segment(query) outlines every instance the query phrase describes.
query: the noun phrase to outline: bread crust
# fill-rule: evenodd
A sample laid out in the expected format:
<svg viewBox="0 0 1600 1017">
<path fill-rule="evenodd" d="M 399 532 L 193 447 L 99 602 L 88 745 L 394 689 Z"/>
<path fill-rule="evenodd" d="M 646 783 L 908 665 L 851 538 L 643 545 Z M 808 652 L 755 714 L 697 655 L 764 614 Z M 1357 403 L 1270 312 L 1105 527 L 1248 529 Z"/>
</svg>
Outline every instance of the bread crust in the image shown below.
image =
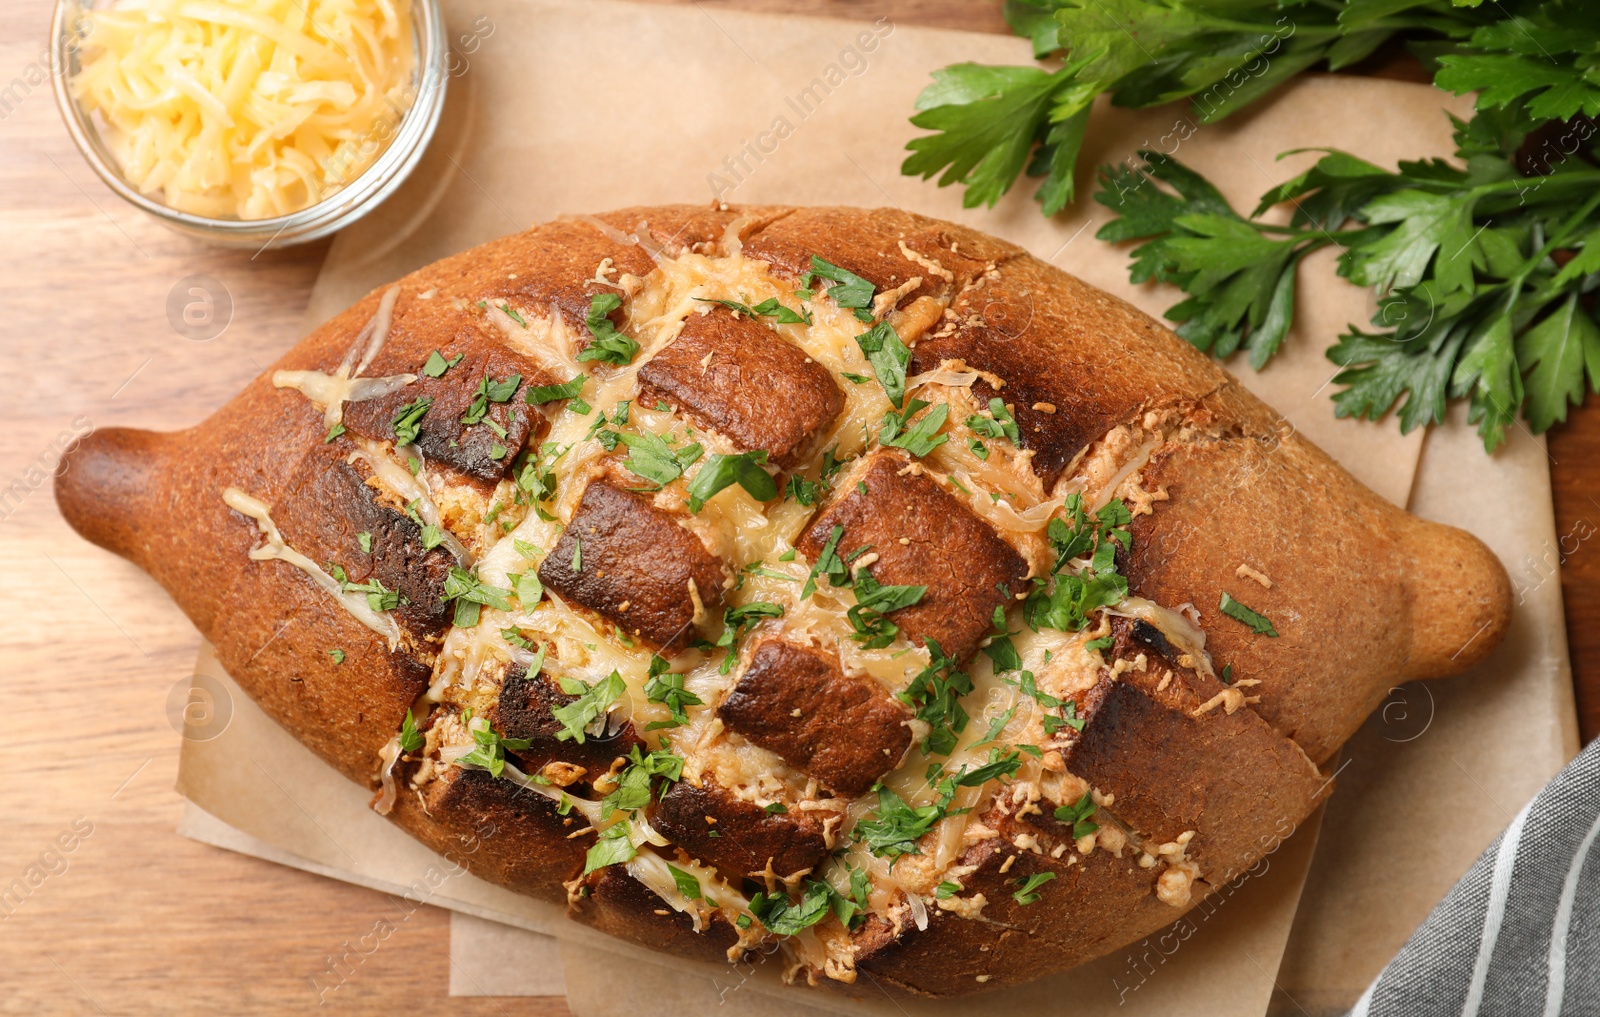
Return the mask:
<svg viewBox="0 0 1600 1017">
<path fill-rule="evenodd" d="M 843 673 L 837 655 L 772 636 L 757 643 L 738 683 L 716 709 L 726 728 L 782 758 L 788 764 L 817 779 L 842 797 L 853 798 L 866 793 L 881 776 L 898 766 L 912 740 L 908 711 L 875 682 Z"/>
</svg>

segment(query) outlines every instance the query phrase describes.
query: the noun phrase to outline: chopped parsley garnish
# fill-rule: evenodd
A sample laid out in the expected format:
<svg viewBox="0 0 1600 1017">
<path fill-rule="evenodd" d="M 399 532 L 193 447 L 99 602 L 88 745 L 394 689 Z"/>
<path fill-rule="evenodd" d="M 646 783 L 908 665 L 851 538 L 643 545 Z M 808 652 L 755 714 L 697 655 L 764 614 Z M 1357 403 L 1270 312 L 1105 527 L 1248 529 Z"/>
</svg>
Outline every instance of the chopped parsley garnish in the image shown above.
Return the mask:
<svg viewBox="0 0 1600 1017">
<path fill-rule="evenodd" d="M 815 504 L 820 490 L 820 485 L 816 482 L 807 480 L 797 474 L 789 476 L 784 492 L 785 499 L 792 499 L 802 506 L 809 507 Z"/>
<path fill-rule="evenodd" d="M 468 409 L 459 419 L 464 426 L 472 426 L 484 420 L 490 403 L 505 403 L 511 399 L 521 384 L 521 373 L 514 373 L 503 380 L 496 381 L 487 373 L 481 378 Z M 504 436 L 503 429 L 499 433 Z"/>
<path fill-rule="evenodd" d="M 620 822 L 600 832 L 595 842 L 589 849 L 586 856 L 584 875 L 611 865 L 625 863 L 634 858 L 637 852 L 630 838 L 631 826 L 626 822 Z"/>
<path fill-rule="evenodd" d="M 787 814 L 788 810 L 786 805 L 781 802 L 772 802 L 762 807 L 768 814 Z"/>
<path fill-rule="evenodd" d="M 871 380 L 869 376 L 851 372 L 841 372 L 841 376 L 853 383 L 857 385 L 863 384 Z"/>
<path fill-rule="evenodd" d="M 1091 820 L 1096 811 L 1096 804 L 1087 790 L 1075 804 L 1058 806 L 1054 811 L 1054 818 L 1072 827 L 1072 837 L 1077 839 L 1097 833 L 1099 826 Z"/>
<path fill-rule="evenodd" d="M 474 573 L 462 568 L 452 566 L 446 579 L 441 600 L 446 603 L 455 602 L 453 625 L 468 628 L 475 627 L 478 623 L 482 606 L 489 606 L 502 611 L 509 611 L 511 591 L 483 584 Z"/>
<path fill-rule="evenodd" d="M 593 337 L 593 341 L 577 354 L 577 361 L 599 361 L 617 366 L 630 364 L 641 348 L 639 343 L 618 330 L 609 318 L 609 314 L 622 306 L 622 300 L 618 295 L 611 293 L 599 293 L 592 297 L 586 320 L 587 329 Z"/>
<path fill-rule="evenodd" d="M 465 353 L 459 353 L 451 358 L 445 358 L 439 350 L 434 349 L 425 362 L 422 369 L 426 376 L 434 378 L 440 378 L 451 368 L 459 364 L 464 357 Z"/>
<path fill-rule="evenodd" d="M 874 855 L 894 859 L 904 855 L 921 853 L 917 842 L 941 820 L 970 810 L 951 810 L 955 785 L 952 779 L 947 778 L 939 787 L 942 796 L 935 803 L 914 807 L 881 783 L 878 788 L 878 806 L 871 818 L 864 818 L 855 825 L 854 834 L 858 840 L 865 843 Z"/>
<path fill-rule="evenodd" d="M 570 566 L 573 572 L 581 572 L 582 568 L 582 553 L 581 538 L 574 538 L 574 543 Z"/>
<path fill-rule="evenodd" d="M 329 429 L 323 441 L 325 445 L 334 441 L 338 437 L 346 433 L 346 427 L 341 423 L 335 423 Z"/>
<path fill-rule="evenodd" d="M 562 384 L 543 386 L 531 386 L 526 390 L 525 401 L 531 405 L 538 405 L 563 399 L 571 399 L 579 396 L 589 376 L 581 373 Z"/>
<path fill-rule="evenodd" d="M 997 397 L 991 397 L 988 402 L 989 416 L 973 415 L 968 417 L 965 423 L 968 428 L 985 437 L 993 439 L 1005 438 L 1015 444 L 1021 439 L 1016 422 L 1002 400 Z"/>
<path fill-rule="evenodd" d="M 358 543 L 361 548 L 362 552 L 370 554 L 372 549 L 372 534 L 368 531 L 364 531 L 357 534 Z"/>
<path fill-rule="evenodd" d="M 526 322 L 518 312 L 509 305 L 509 302 L 501 305 L 501 309 L 506 315 L 514 320 L 520 326 L 525 329 L 528 327 Z"/>
<path fill-rule="evenodd" d="M 829 536 L 817 558 L 801 591 L 800 599 L 805 600 L 815 589 L 815 581 L 818 576 L 826 576 L 834 587 L 849 585 L 851 581 L 849 570 L 842 558 L 837 554 L 837 545 L 843 534 L 844 526 L 835 524 L 831 530 Z"/>
<path fill-rule="evenodd" d="M 928 590 L 926 585 L 881 585 L 865 567 L 855 571 L 853 589 L 857 602 L 847 610 L 847 618 L 853 629 L 852 638 L 868 649 L 884 648 L 890 645 L 900 629 L 885 617 L 888 613 L 917 604 Z"/>
<path fill-rule="evenodd" d="M 978 787 L 993 780 L 1014 775 L 1021 767 L 1021 753 L 1015 750 L 1003 753 L 1000 748 L 996 747 L 990 750 L 987 762 L 969 771 L 965 766 L 954 776 L 957 786 Z"/>
<path fill-rule="evenodd" d="M 618 811 L 631 813 L 649 804 L 656 779 L 661 777 L 667 784 L 681 780 L 684 760 L 667 748 L 646 753 L 636 744 L 629 751 L 627 764 L 617 778 L 615 788 L 602 799 L 601 820 L 605 821 Z"/>
<path fill-rule="evenodd" d="M 360 584 L 350 582 L 342 568 L 334 565 L 333 574 L 341 583 L 342 589 L 346 592 L 365 593 L 369 609 L 377 612 L 393 610 L 399 606 L 402 598 L 397 591 L 388 590 L 376 576 L 370 578 L 367 582 Z"/>
<path fill-rule="evenodd" d="M 514 751 L 527 748 L 532 744 L 530 739 L 504 738 L 486 724 L 481 727 L 474 727 L 469 724 L 476 746 L 473 751 L 456 760 L 457 766 L 478 766 L 488 770 L 494 778 L 499 778 L 504 770 L 506 749 Z"/>
<path fill-rule="evenodd" d="M 659 486 L 665 486 L 680 477 L 686 469 L 700 458 L 704 451 L 701 445 L 694 443 L 674 451 L 663 437 L 649 433 L 639 435 L 623 432 L 600 432 L 604 434 L 615 434 L 617 439 L 629 448 L 630 455 L 622 464 L 633 473 Z"/>
<path fill-rule="evenodd" d="M 671 874 L 677 889 L 681 895 L 690 900 L 698 900 L 702 895 L 702 885 L 697 877 L 667 862 L 667 867 Z"/>
<path fill-rule="evenodd" d="M 1085 649 L 1089 651 L 1102 653 L 1113 645 L 1114 641 L 1114 636 L 1109 634 L 1101 637 L 1086 641 L 1085 645 Z"/>
<path fill-rule="evenodd" d="M 335 648 L 326 651 L 336 665 L 342 665 L 346 659 L 346 652 L 342 649 Z"/>
<path fill-rule="evenodd" d="M 856 341 L 872 368 L 874 374 L 894 407 L 900 407 L 905 399 L 906 372 L 910 359 L 910 352 L 893 327 L 887 322 L 881 322 L 856 337 Z"/>
<path fill-rule="evenodd" d="M 1275 638 L 1279 636 L 1273 624 L 1268 618 L 1237 601 L 1230 594 L 1223 592 L 1218 609 L 1224 614 L 1247 625 L 1256 633 Z"/>
<path fill-rule="evenodd" d="M 432 398 L 424 396 L 401 407 L 392 421 L 397 444 L 402 446 L 412 444 L 419 435 L 421 421 L 433 403 Z"/>
<path fill-rule="evenodd" d="M 903 414 L 891 410 L 885 414 L 880 433 L 881 445 L 903 448 L 918 458 L 925 457 L 935 448 L 949 441 L 948 435 L 938 433 L 948 417 L 949 406 L 943 402 L 907 428 L 906 421 L 931 404 L 919 399 L 912 399 Z"/>
<path fill-rule="evenodd" d="M 402 751 L 409 753 L 414 753 L 421 749 L 425 742 L 425 738 L 418 729 L 411 709 L 408 709 L 404 718 L 399 736 L 399 744 Z"/>
<path fill-rule="evenodd" d="M 513 581 L 513 590 L 524 609 L 531 610 L 541 601 L 543 594 L 543 586 L 536 569 L 531 568 L 523 572 L 507 575 Z"/>
<path fill-rule="evenodd" d="M 715 643 L 708 648 L 726 650 L 720 669 L 720 674 L 728 674 L 737 655 L 737 642 L 749 629 L 762 619 L 783 617 L 784 611 L 782 605 L 769 602 L 757 601 L 743 605 L 726 608 L 724 612 L 724 630 Z"/>
<path fill-rule="evenodd" d="M 936 886 L 934 894 L 935 898 L 941 900 L 950 898 L 961 892 L 963 888 L 959 883 L 947 880 L 942 882 Z"/>
<path fill-rule="evenodd" d="M 802 286 L 809 289 L 815 278 L 827 279 L 833 283 L 826 292 L 840 308 L 852 309 L 856 318 L 864 322 L 872 321 L 871 308 L 875 291 L 873 284 L 866 279 L 812 255 L 810 271 L 801 279 Z"/>
<path fill-rule="evenodd" d="M 978 459 L 986 461 L 989 458 L 990 452 L 987 446 L 981 441 L 976 438 L 971 438 L 968 442 L 969 448 Z"/>
<path fill-rule="evenodd" d="M 769 456 L 764 449 L 735 454 L 712 453 L 688 486 L 687 505 L 691 513 L 698 513 L 707 501 L 726 488 L 736 483 L 758 502 L 764 503 L 777 497 L 778 492 L 775 480 L 762 467 Z"/>
<path fill-rule="evenodd" d="M 1026 906 L 1036 902 L 1042 897 L 1036 890 L 1044 884 L 1056 878 L 1056 872 L 1041 872 L 1016 881 L 1020 887 L 1013 893 L 1013 898 L 1018 904 Z"/>
<path fill-rule="evenodd" d="M 516 488 L 514 499 L 517 504 L 533 505 L 540 520 L 555 521 L 555 517 L 544 511 L 540 503 L 555 497 L 557 480 L 554 469 L 556 464 L 571 448 L 558 448 L 555 443 L 547 442 L 542 445 L 538 455 L 528 453 L 524 455 L 522 465 L 513 470 L 513 481 Z"/>
<path fill-rule="evenodd" d="M 579 697 L 574 702 L 552 709 L 552 715 L 563 728 L 555 735 L 559 741 L 576 741 L 579 745 L 586 742 L 586 728 L 606 711 L 626 690 L 626 683 L 615 669 L 604 679 L 592 686 L 576 678 L 562 677 L 558 684 L 564 693 Z"/>
<path fill-rule="evenodd" d="M 1125 578 L 1114 572 L 1095 573 L 1091 571 L 1082 575 L 1064 572 L 1057 575 L 1048 590 L 1041 584 L 1024 603 L 1025 618 L 1033 629 L 1045 627 L 1066 631 L 1075 631 L 1084 628 L 1095 610 L 1114 605 L 1127 597 L 1128 588 Z"/>
<path fill-rule="evenodd" d="M 684 708 L 689 705 L 701 705 L 704 700 L 685 688 L 685 678 L 683 674 L 669 671 L 669 663 L 658 655 L 653 655 L 649 665 L 649 674 L 644 689 L 648 701 L 666 706 L 671 716 L 671 720 L 652 722 L 646 726 L 646 731 L 680 726 L 689 722 Z"/>
<path fill-rule="evenodd" d="M 744 314 L 753 320 L 762 317 L 772 317 L 779 323 L 811 325 L 812 321 L 810 313 L 796 312 L 784 305 L 774 296 L 753 306 L 738 301 L 708 298 L 695 298 L 699 301 L 718 304 L 738 314 Z"/>
<path fill-rule="evenodd" d="M 830 913 L 830 901 L 835 892 L 828 884 L 807 879 L 801 900 L 797 904 L 786 894 L 757 893 L 750 903 L 750 910 L 773 935 L 791 936 L 815 924 Z"/>
<path fill-rule="evenodd" d="M 958 668 L 958 662 L 945 656 L 936 640 L 929 639 L 926 644 L 932 660 L 897 697 L 913 709 L 916 718 L 928 724 L 930 729 L 921 746 L 925 753 L 947 755 L 954 749 L 958 737 L 966 728 L 970 718 L 960 703 L 962 697 L 972 692 L 974 686 L 970 677 Z"/>
</svg>

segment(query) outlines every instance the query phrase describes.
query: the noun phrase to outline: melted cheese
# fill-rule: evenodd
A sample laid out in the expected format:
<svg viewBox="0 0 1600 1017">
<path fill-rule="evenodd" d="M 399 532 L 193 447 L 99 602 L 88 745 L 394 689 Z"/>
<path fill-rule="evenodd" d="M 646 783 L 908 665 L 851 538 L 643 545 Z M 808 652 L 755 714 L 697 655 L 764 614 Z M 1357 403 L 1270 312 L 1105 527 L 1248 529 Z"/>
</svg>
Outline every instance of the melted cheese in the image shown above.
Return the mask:
<svg viewBox="0 0 1600 1017">
<path fill-rule="evenodd" d="M 342 421 L 343 403 L 384 397 L 416 381 L 417 375 L 405 374 L 369 379 L 360 377 L 386 341 L 401 287 L 395 285 L 385 291 L 373 316 L 358 333 L 333 375 L 311 370 L 280 370 L 273 373 L 272 380 L 275 387 L 296 389 L 314 403 L 324 408 L 324 422 L 330 429 Z"/>
<path fill-rule="evenodd" d="M 266 542 L 248 553 L 252 560 L 281 560 L 303 571 L 349 613 L 364 625 L 386 638 L 391 650 L 397 649 L 403 636 L 398 625 L 388 613 L 372 611 L 364 594 L 346 592 L 341 584 L 313 561 L 290 546 L 283 540 L 264 503 L 236 488 L 230 487 L 224 490 L 222 496 L 225 503 L 235 510 L 255 520 Z"/>
<path fill-rule="evenodd" d="M 408 4 L 368 0 L 120 0 L 107 9 L 86 11 L 85 59 L 69 85 L 83 108 L 104 118 L 106 142 L 127 180 L 145 194 L 160 194 L 172 209 L 219 218 L 260 219 L 296 212 L 335 192 L 371 165 L 414 99 L 415 45 Z"/>
<path fill-rule="evenodd" d="M 743 256 L 667 255 L 648 245 L 656 266 L 646 280 L 622 276 L 602 262 L 595 279 L 625 293 L 626 331 L 642 345 L 634 363 L 620 367 L 576 360 L 577 338 L 562 321 L 519 308 L 483 306 L 486 319 L 510 344 L 562 379 L 585 373 L 582 415 L 567 400 L 541 408 L 551 422 L 540 460 L 556 477 L 555 495 L 539 512 L 524 511 L 508 534 L 487 532 L 477 565 L 481 582 L 506 589 L 555 547 L 592 478 L 644 488 L 621 464 L 629 450 L 610 452 L 592 435 L 601 419 L 609 430 L 658 437 L 675 449 L 697 442 L 709 453 L 735 451 L 723 436 L 698 430 L 678 411 L 639 404 L 638 368 L 679 334 L 687 315 L 705 311 L 705 296 L 754 304 L 773 297 L 795 307 L 789 287 Z M 725 728 L 715 709 L 741 675 L 739 661 L 724 673 L 722 653 L 687 650 L 668 662 L 702 703 L 686 707 L 687 724 L 663 731 L 646 729 L 671 715 L 645 694 L 652 651 L 547 589 L 540 602 L 507 612 L 485 608 L 476 628 L 450 630 L 440 650 L 428 698 L 460 709 L 494 695 L 506 663 L 532 658 L 499 634 L 510 627 L 547 649 L 551 670 L 593 685 L 616 671 L 628 689 L 590 729 L 596 736 L 628 720 L 652 748 L 667 740 L 684 761 L 684 781 L 713 780 L 744 801 L 824 814 L 830 839 L 877 809 L 875 794 L 849 802 L 822 796 L 816 781 Z M 782 619 L 761 622 L 742 638 L 742 651 L 769 633 L 837 652 L 843 669 L 898 693 L 929 663 L 928 653 L 899 636 L 890 647 L 867 650 L 853 639 L 846 613 L 855 603 L 851 589 L 822 583 L 806 601 L 798 597 L 811 565 L 798 555 L 783 562 L 816 510 L 780 499 L 763 506 L 734 484 L 692 515 L 683 511 L 687 485 L 705 464 L 704 457 L 651 497 L 734 571 L 737 581 L 722 593 L 727 606 L 763 601 L 782 606 Z M 990 439 L 987 460 L 972 454 L 964 421 L 978 408 L 969 386 L 982 375 L 952 363 L 909 380 L 915 395 L 951 406 L 950 439 L 918 466 L 1027 556 L 1037 575 L 1054 563 L 1042 531 L 1060 510 L 1063 490 L 1081 490 L 1097 507 L 1142 467 L 1161 440 L 1158 433 L 1121 427 L 1083 456 L 1048 496 L 1031 469 L 1031 454 L 1007 441 Z M 896 921 L 923 925 L 929 916 L 924 900 L 976 839 L 994 835 L 978 821 L 1000 784 L 957 788 L 952 815 L 935 826 L 918 853 L 890 863 L 858 843 L 830 859 L 816 875 L 845 890 L 851 866 L 871 874 L 871 907 Z M 1043 710 L 979 657 L 967 666 L 975 687 L 963 704 L 972 717 L 949 757 L 930 757 L 915 746 L 882 783 L 915 806 L 938 800 L 926 777 L 929 762 L 939 762 L 948 773 L 983 765 L 995 746 L 1036 745 L 1049 754 L 1060 742 L 1043 731 Z M 1066 700 L 1099 682 L 1106 662 L 1084 644 L 1108 629 L 1101 623 L 1082 632 L 1022 631 L 1013 636 L 1016 650 L 1043 692 Z M 693 915 L 698 930 L 710 916 L 705 897 L 743 909 L 747 903 L 715 871 L 693 862 L 678 866 L 701 882 L 701 901 L 683 895 L 655 847 L 668 843 L 641 816 L 617 817 L 640 852 L 626 869 L 676 910 Z M 834 373 L 871 374 L 855 340 L 865 326 L 830 300 L 818 300 L 812 325 L 777 324 L 776 331 Z M 845 408 L 799 474 L 816 479 L 825 448 L 846 459 L 869 446 L 890 406 L 879 384 L 840 382 Z M 1205 670 L 1204 633 L 1180 613 L 1131 597 L 1108 613 L 1145 618 Z M 848 981 L 854 958 L 843 931 L 816 928 L 790 939 L 798 957 Z M 1034 799 L 1060 803 L 1088 786 L 1026 753 L 1011 785 Z M 409 473 L 368 448 L 374 468 L 401 499 L 429 489 L 427 476 L 412 485 Z M 471 752 L 469 731 L 429 735 L 428 750 L 446 762 Z M 713 639 L 722 629 L 718 613 L 699 608 L 703 590 L 694 591 L 700 634 Z M 555 800 L 565 795 L 507 766 L 509 778 Z M 622 241 L 644 245 L 647 233 L 605 229 Z M 573 803 L 598 828 L 599 801 Z M 979 901 L 944 908 L 969 919 L 982 909 Z M 417 511 L 430 521 L 440 513 L 424 498 Z M 615 421 L 622 403 L 630 403 L 627 421 Z M 848 472 L 833 481 L 837 487 L 853 482 Z M 919 741 L 927 725 L 912 722 Z"/>
</svg>

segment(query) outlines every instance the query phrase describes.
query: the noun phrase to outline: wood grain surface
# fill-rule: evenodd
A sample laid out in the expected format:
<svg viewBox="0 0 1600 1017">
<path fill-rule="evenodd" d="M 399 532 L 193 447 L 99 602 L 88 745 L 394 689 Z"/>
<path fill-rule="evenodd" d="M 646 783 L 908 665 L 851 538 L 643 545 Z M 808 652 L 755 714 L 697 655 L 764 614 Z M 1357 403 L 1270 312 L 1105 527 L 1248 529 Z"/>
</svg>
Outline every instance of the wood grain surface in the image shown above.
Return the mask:
<svg viewBox="0 0 1600 1017">
<path fill-rule="evenodd" d="M 56 514 L 47 479 L 60 446 L 85 429 L 123 424 L 160 428 L 188 427 L 221 403 L 300 337 L 300 320 L 326 245 L 266 253 L 222 252 L 168 232 L 109 193 L 79 158 L 57 115 L 46 78 L 50 5 L 42 0 L 0 0 L 0 329 L 4 353 L 0 454 L 0 566 L 6 577 L 0 623 L 12 774 L 0 787 L 0 890 L 0 976 L 0 1014 L 246 1014 L 290 1012 L 551 1015 L 567 1012 L 562 998 L 450 998 L 447 913 L 187 841 L 174 832 L 182 802 L 173 790 L 179 744 L 172 691 L 186 688 L 199 637 L 162 591 L 135 568 L 77 540 Z M 1600 630 L 1592 596 L 1600 584 L 1600 482 L 1600 408 L 1593 399 L 1549 442 L 1561 546 L 1517 571 L 1563 583 L 1584 738 L 1600 731 Z M 740 0 L 701 6 L 807 13 L 1004 32 L 998 4 L 957 0 Z M 183 338 L 168 320 L 169 299 L 196 286 L 225 292 L 233 307 L 227 329 L 208 341 Z"/>
</svg>

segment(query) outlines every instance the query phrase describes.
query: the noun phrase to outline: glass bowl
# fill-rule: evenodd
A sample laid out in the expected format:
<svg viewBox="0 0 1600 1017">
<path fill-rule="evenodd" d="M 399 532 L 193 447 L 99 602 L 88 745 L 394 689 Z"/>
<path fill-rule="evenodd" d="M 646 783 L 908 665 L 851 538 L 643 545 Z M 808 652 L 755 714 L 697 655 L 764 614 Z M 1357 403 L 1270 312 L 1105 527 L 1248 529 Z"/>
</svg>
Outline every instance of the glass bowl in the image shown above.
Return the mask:
<svg viewBox="0 0 1600 1017">
<path fill-rule="evenodd" d="M 91 115 L 82 108 L 70 92 L 69 79 L 78 71 L 85 12 L 96 6 L 95 0 L 57 0 L 51 30 L 51 73 L 55 99 L 69 132 L 84 158 L 104 182 L 123 199 L 181 233 L 224 246 L 263 249 L 306 242 L 327 236 L 364 215 L 396 190 L 417 164 L 437 125 L 446 95 L 448 42 L 437 0 L 410 0 L 417 57 L 413 81 L 416 97 L 395 128 L 386 146 L 369 167 L 342 188 L 300 211 L 265 219 L 214 218 L 179 211 L 138 190 L 125 179 Z"/>
</svg>

